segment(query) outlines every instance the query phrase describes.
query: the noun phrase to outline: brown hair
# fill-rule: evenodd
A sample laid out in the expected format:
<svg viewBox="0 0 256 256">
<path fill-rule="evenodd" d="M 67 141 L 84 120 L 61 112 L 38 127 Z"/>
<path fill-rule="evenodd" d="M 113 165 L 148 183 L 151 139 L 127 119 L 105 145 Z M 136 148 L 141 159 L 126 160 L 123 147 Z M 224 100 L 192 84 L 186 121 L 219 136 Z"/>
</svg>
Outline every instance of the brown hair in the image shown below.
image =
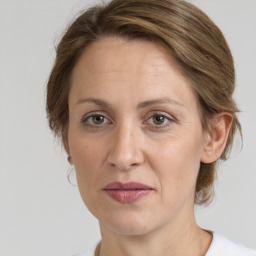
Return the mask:
<svg viewBox="0 0 256 256">
<path fill-rule="evenodd" d="M 71 24 L 62 38 L 57 48 L 56 60 L 48 81 L 47 90 L 47 110 L 50 128 L 62 139 L 65 148 L 67 151 L 67 135 L 69 118 L 68 107 L 68 97 L 72 72 L 79 58 L 87 46 L 103 37 L 110 36 L 116 36 L 128 39 L 142 39 L 164 43 L 168 48 L 171 54 L 181 66 L 182 71 L 198 95 L 203 129 L 208 130 L 209 121 L 216 113 L 227 112 L 232 115 L 232 124 L 225 149 L 221 156 L 222 161 L 227 159 L 227 155 L 231 148 L 236 130 L 241 131 L 241 127 L 236 115 L 238 110 L 232 96 L 235 85 L 235 74 L 233 60 L 230 50 L 222 33 L 206 14 L 191 4 L 181 0 L 112 0 L 109 4 L 93 7 L 83 13 Z M 195 198 L 195 204 L 207 204 L 212 199 L 214 182 L 216 173 L 216 162 L 207 164 L 201 163 L 196 185 Z"/>
</svg>

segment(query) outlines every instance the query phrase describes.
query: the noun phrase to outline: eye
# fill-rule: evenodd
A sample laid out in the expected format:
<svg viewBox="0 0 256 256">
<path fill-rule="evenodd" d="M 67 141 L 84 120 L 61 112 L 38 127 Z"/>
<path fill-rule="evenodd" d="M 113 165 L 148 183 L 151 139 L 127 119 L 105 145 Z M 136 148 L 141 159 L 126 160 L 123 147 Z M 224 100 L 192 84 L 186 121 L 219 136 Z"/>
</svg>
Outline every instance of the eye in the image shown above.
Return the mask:
<svg viewBox="0 0 256 256">
<path fill-rule="evenodd" d="M 110 122 L 104 115 L 98 114 L 92 114 L 88 116 L 87 116 L 81 120 L 81 123 L 86 126 L 95 127 L 101 127 L 102 125 L 110 123 Z"/>
<path fill-rule="evenodd" d="M 96 115 L 94 116 L 92 116 L 87 119 L 88 122 L 96 125 L 100 125 L 100 124 L 104 123 L 105 118 L 104 116 Z"/>
<path fill-rule="evenodd" d="M 162 115 L 154 115 L 152 118 L 153 123 L 157 125 L 160 125 L 164 123 L 166 119 L 166 117 Z"/>
<path fill-rule="evenodd" d="M 152 128 L 156 128 L 156 129 L 160 128 L 164 128 L 169 126 L 172 122 L 173 120 L 172 118 L 165 115 L 164 114 L 156 113 L 147 120 L 148 121 L 146 122 L 152 126 Z"/>
</svg>

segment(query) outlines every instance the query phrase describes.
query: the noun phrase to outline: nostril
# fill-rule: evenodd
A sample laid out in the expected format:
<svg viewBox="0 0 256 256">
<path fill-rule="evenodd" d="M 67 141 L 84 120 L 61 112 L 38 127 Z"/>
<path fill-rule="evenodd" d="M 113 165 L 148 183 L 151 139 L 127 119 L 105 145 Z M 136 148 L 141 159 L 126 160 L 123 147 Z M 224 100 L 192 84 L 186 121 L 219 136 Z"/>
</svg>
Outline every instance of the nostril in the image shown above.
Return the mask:
<svg viewBox="0 0 256 256">
<path fill-rule="evenodd" d="M 110 167 L 122 170 L 128 170 L 128 169 L 136 167 L 142 163 L 143 163 L 144 159 L 143 152 L 140 147 L 142 145 L 136 141 L 138 143 L 133 143 L 136 138 L 134 134 L 133 134 L 131 130 L 127 130 L 127 126 L 126 128 L 126 132 L 122 131 L 124 132 L 119 131 L 118 137 L 115 133 L 115 136 L 112 141 L 110 145 L 110 151 L 109 149 L 107 160 Z"/>
<path fill-rule="evenodd" d="M 110 163 L 110 165 L 111 167 L 121 171 L 126 171 L 134 168 L 138 166 L 140 164 L 136 163 L 131 163 L 133 164 L 126 163 L 128 164 L 122 163 L 117 164 L 115 163 Z"/>
</svg>

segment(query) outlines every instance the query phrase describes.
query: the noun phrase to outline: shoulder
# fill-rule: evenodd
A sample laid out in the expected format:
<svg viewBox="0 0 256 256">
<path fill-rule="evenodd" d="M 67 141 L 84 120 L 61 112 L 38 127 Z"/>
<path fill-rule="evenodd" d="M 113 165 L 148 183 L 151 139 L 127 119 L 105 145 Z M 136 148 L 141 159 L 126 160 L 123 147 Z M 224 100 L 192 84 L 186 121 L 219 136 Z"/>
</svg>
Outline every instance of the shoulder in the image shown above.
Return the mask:
<svg viewBox="0 0 256 256">
<path fill-rule="evenodd" d="M 256 256 L 256 251 L 253 250 L 243 246 L 236 244 L 224 237 L 213 232 L 212 231 L 213 237 L 212 243 L 206 255 L 204 256 Z"/>
</svg>

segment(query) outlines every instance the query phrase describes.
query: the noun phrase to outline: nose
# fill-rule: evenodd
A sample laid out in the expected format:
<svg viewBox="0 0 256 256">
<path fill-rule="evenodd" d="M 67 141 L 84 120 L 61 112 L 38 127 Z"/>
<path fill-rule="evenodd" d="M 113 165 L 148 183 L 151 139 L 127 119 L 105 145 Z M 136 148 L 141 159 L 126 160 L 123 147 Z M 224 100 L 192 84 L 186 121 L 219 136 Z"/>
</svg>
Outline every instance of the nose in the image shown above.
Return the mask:
<svg viewBox="0 0 256 256">
<path fill-rule="evenodd" d="M 108 161 L 110 165 L 120 170 L 127 170 L 132 168 L 138 166 L 144 162 L 144 156 L 142 148 L 143 140 L 143 135 L 138 131 L 137 127 L 132 127 L 131 125 L 127 126 L 120 127 L 114 132 L 112 138 L 111 149 L 108 156 Z"/>
</svg>

